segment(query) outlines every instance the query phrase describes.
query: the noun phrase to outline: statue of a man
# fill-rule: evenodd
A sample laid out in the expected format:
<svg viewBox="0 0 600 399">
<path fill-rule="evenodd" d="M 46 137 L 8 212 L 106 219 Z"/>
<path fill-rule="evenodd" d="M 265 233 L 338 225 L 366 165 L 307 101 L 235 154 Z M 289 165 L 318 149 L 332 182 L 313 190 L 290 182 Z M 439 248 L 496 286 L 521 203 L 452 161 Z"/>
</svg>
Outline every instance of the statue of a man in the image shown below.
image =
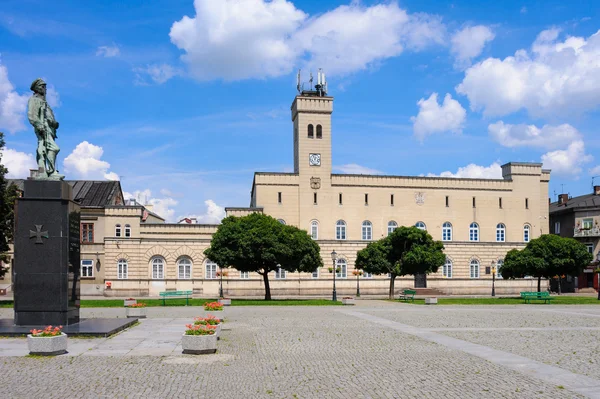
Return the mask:
<svg viewBox="0 0 600 399">
<path fill-rule="evenodd" d="M 57 137 L 56 132 L 60 124 L 55 120 L 53 112 L 46 100 L 46 84 L 42 79 L 38 78 L 32 83 L 30 88 L 34 93 L 28 102 L 28 119 L 33 127 L 38 140 L 36 158 L 40 172 L 44 171 L 43 179 L 60 180 L 64 179 L 64 176 L 59 174 L 56 168 L 56 159 L 57 155 L 60 150 L 55 141 Z"/>
</svg>

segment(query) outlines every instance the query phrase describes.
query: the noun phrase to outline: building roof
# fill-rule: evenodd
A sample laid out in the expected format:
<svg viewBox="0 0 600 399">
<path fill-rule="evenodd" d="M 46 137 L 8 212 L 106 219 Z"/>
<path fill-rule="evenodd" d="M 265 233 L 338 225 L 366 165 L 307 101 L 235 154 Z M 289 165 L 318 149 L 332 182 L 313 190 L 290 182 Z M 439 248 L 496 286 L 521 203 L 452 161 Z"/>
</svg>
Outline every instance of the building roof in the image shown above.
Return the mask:
<svg viewBox="0 0 600 399">
<path fill-rule="evenodd" d="M 571 198 L 566 202 L 562 204 L 559 204 L 558 201 L 550 204 L 549 211 L 550 214 L 557 212 L 570 211 L 574 211 L 583 208 L 596 208 L 600 210 L 600 195 L 595 195 L 592 193 L 580 196 Z"/>
</svg>

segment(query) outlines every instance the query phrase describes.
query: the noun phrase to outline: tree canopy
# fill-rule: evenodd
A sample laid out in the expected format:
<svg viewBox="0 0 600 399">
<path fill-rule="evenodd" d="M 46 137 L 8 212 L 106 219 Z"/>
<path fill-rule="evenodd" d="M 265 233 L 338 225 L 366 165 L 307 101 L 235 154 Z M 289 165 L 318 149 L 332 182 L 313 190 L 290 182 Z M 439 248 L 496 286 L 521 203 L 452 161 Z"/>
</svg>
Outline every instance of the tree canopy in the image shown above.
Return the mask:
<svg viewBox="0 0 600 399">
<path fill-rule="evenodd" d="M 213 236 L 210 247 L 205 250 L 204 254 L 222 267 L 233 267 L 240 271 L 255 272 L 262 276 L 265 284 L 265 299 L 270 301 L 271 297 L 268 274 L 280 268 L 289 272 L 312 272 L 323 265 L 318 244 L 305 231 L 292 226 L 282 224 L 272 217 L 258 213 L 255 213 L 242 217 L 231 216 L 224 219 Z"/>
<path fill-rule="evenodd" d="M 2 163 L 2 156 L 5 143 L 4 138 L 4 134 L 0 131 L 0 261 L 6 263 L 10 261 L 9 257 L 7 253 L 9 250 L 9 243 L 12 242 L 14 226 L 14 202 L 18 194 L 16 185 L 8 185 L 6 178 L 8 171 L 6 167 Z M 0 266 L 0 277 L 4 276 L 8 269 Z"/>
<path fill-rule="evenodd" d="M 435 273 L 445 261 L 444 247 L 440 241 L 435 241 L 427 231 L 412 227 L 402 227 L 396 229 L 389 236 L 368 244 L 366 248 L 358 251 L 356 262 L 356 268 L 375 274 L 390 274 L 390 284 L 389 296 L 392 300 L 394 296 L 394 283 L 397 276 Z"/>
<path fill-rule="evenodd" d="M 538 277 L 538 291 L 541 291 L 541 279 L 567 275 L 578 276 L 583 270 L 594 258 L 583 244 L 572 238 L 561 237 L 553 234 L 546 234 L 530 241 L 524 249 L 520 250 L 513 249 L 507 253 L 501 271 L 503 278 L 515 279 L 529 276 Z"/>
</svg>

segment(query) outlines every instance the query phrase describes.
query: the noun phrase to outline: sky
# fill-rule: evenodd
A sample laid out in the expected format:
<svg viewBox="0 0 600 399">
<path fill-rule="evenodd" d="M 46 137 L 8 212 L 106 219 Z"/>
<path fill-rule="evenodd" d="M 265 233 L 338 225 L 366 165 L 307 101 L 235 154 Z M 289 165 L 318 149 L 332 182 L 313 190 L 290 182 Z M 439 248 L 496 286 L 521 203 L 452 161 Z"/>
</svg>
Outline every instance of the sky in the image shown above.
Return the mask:
<svg viewBox="0 0 600 399">
<path fill-rule="evenodd" d="M 69 179 L 119 179 L 126 196 L 154 206 L 155 211 L 170 221 L 193 215 L 201 223 L 218 223 L 227 206 L 248 206 L 254 171 L 293 172 L 293 143 L 290 107 L 296 93 L 296 73 L 301 68 L 304 82 L 321 67 L 327 75 L 329 94 L 335 98 L 332 131 L 334 172 L 486 178 L 501 178 L 500 164 L 511 162 L 541 162 L 552 171 L 549 196 L 554 200 L 561 191 L 573 196 L 590 193 L 594 176 L 600 176 L 600 112 L 600 6 L 594 1 L 458 1 L 218 0 L 101 0 L 3 0 L 0 9 L 0 131 L 5 132 L 7 145 L 1 159 L 12 178 L 24 178 L 35 165 L 36 138 L 25 114 L 31 81 L 41 76 L 48 84 L 48 100 L 58 120 L 59 170 Z"/>
</svg>

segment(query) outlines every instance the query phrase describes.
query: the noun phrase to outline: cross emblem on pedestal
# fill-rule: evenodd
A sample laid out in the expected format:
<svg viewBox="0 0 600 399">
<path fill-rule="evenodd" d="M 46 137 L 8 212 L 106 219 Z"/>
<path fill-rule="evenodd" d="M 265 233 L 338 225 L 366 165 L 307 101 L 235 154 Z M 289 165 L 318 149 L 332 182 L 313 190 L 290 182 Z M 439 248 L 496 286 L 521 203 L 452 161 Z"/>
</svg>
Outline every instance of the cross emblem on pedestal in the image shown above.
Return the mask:
<svg viewBox="0 0 600 399">
<path fill-rule="evenodd" d="M 46 238 L 47 239 L 49 238 L 48 233 L 48 231 L 41 231 L 43 226 L 44 225 L 35 225 L 36 231 L 34 231 L 30 230 L 30 238 L 36 238 L 35 244 L 43 244 L 43 242 L 42 238 Z"/>
</svg>

